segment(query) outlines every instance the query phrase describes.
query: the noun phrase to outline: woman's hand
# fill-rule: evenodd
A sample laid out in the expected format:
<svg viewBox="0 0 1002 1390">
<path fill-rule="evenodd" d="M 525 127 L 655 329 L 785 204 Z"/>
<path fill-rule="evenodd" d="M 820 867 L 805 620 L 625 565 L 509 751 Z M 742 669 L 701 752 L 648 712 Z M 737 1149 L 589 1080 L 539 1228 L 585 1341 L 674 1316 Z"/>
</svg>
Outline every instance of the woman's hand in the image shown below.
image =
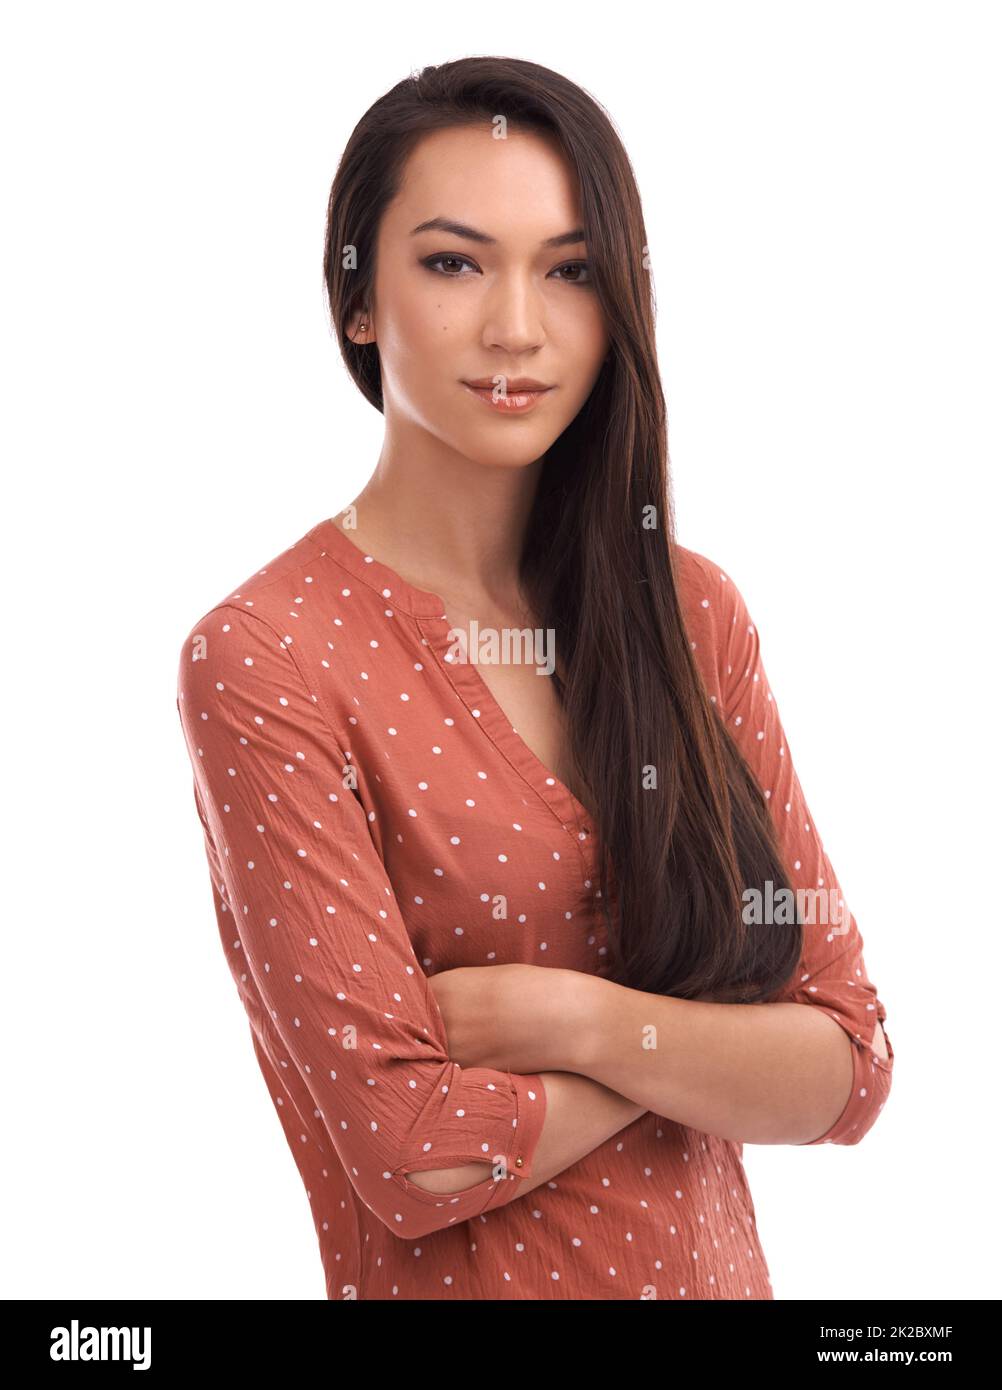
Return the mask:
<svg viewBox="0 0 1002 1390">
<path fill-rule="evenodd" d="M 546 1070 L 573 1070 L 580 1028 L 587 1022 L 582 1004 L 584 992 L 594 978 L 578 972 L 543 966 L 515 964 L 447 969 L 428 978 L 444 1022 L 450 1059 L 464 1067 L 485 1067 L 525 1074 Z"/>
</svg>

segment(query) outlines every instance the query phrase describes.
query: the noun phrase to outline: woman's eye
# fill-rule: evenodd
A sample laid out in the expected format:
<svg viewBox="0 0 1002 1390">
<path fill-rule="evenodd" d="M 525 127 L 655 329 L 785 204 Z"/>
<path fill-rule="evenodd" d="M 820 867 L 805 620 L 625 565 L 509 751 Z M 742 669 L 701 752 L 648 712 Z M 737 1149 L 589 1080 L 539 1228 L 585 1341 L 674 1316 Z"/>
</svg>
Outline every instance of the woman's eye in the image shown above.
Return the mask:
<svg viewBox="0 0 1002 1390">
<path fill-rule="evenodd" d="M 564 271 L 574 271 L 582 273 L 570 279 L 565 280 L 565 283 L 572 284 L 581 284 L 590 283 L 589 278 L 590 270 L 587 262 L 572 262 L 557 268 L 557 272 Z"/>
<path fill-rule="evenodd" d="M 444 263 L 451 263 L 455 265 L 465 265 L 475 269 L 471 262 L 460 256 L 452 254 L 440 253 L 440 254 L 427 258 L 422 263 L 430 269 L 434 269 Z M 458 274 L 444 269 L 438 269 L 437 272 L 451 278 L 460 278 Z"/>
</svg>

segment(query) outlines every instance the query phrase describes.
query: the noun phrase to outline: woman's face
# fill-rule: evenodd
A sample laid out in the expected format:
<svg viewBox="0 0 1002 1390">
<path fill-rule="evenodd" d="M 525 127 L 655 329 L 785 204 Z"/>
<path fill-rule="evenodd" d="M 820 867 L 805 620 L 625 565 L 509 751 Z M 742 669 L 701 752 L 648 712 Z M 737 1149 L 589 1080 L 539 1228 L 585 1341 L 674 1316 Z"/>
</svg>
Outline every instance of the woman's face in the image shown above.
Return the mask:
<svg viewBox="0 0 1002 1390">
<path fill-rule="evenodd" d="M 422 139 L 408 161 L 401 190 L 384 214 L 378 238 L 374 297 L 365 320 L 379 352 L 386 417 L 392 427 L 422 429 L 465 457 L 484 464 L 518 468 L 539 458 L 575 417 L 591 391 L 609 346 L 598 298 L 588 276 L 575 181 L 558 148 L 543 136 L 521 133 L 495 140 L 490 125 L 442 130 Z M 509 399 L 516 397 L 518 381 L 525 377 L 551 388 L 535 397 L 529 410 L 509 412 L 486 403 L 499 376 Z M 478 396 L 464 382 L 487 381 L 488 391 Z M 434 218 L 454 225 L 416 230 Z M 569 233 L 573 238 L 556 246 L 545 242 Z"/>
</svg>

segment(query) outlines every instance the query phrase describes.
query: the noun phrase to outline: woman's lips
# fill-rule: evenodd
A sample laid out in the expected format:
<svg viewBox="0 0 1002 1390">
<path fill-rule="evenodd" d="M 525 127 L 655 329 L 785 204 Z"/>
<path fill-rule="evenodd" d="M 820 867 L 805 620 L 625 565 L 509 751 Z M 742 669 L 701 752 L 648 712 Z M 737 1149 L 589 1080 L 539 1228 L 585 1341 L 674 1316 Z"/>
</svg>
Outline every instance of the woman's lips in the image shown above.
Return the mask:
<svg viewBox="0 0 1002 1390">
<path fill-rule="evenodd" d="M 475 387 L 463 382 L 464 388 L 482 401 L 490 408 L 496 412 L 504 414 L 521 414 L 533 408 L 552 388 L 524 391 L 510 391 L 506 394 L 499 394 L 495 400 L 494 387 Z"/>
</svg>

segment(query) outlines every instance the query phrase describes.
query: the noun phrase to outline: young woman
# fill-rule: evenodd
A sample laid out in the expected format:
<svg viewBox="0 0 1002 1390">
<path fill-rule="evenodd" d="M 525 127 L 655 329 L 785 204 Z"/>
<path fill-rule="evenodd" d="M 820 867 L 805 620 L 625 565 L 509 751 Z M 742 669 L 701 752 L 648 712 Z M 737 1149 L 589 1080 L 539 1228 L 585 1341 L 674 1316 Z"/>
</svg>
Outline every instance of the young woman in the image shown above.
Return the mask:
<svg viewBox="0 0 1002 1390">
<path fill-rule="evenodd" d="M 354 130 L 331 189 L 324 263 L 332 317 L 346 365 L 363 394 L 385 417 L 385 443 L 371 480 L 343 513 L 321 522 L 198 620 L 183 647 L 178 696 L 224 948 L 251 1025 L 255 1053 L 310 1197 L 330 1298 L 473 1299 L 770 1299 L 773 1293 L 742 1163 L 743 1143 L 858 1144 L 890 1092 L 893 1054 L 880 1026 L 887 1014 L 864 968 L 861 940 L 804 800 L 760 655 L 758 634 L 734 581 L 715 563 L 675 542 L 645 230 L 630 164 L 607 116 L 590 96 L 553 71 L 525 62 L 476 57 L 420 72 L 381 98 Z"/>
</svg>

